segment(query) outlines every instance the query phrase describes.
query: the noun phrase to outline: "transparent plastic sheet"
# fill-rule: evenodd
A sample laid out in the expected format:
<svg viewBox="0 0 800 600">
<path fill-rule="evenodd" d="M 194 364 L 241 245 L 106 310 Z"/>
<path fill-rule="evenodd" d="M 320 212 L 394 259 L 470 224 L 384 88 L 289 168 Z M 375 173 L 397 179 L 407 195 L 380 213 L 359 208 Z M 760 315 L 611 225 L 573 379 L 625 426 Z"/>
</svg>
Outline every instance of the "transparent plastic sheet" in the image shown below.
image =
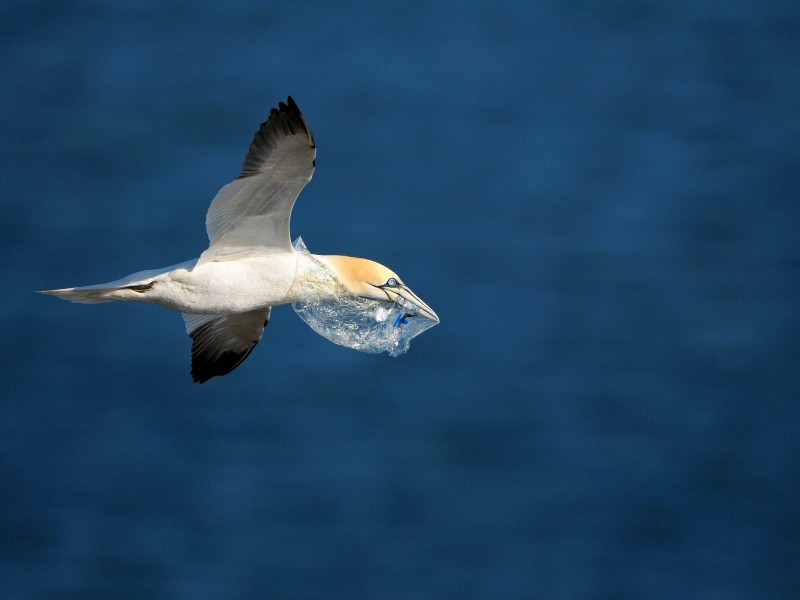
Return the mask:
<svg viewBox="0 0 800 600">
<path fill-rule="evenodd" d="M 308 298 L 292 303 L 293 309 L 316 333 L 337 344 L 367 353 L 376 353 L 386 352 L 391 356 L 395 357 L 408 351 L 412 339 L 439 322 L 415 314 L 416 308 L 413 304 L 373 300 L 356 296 L 346 290 L 329 269 L 309 253 L 301 238 L 297 238 L 293 246 L 311 261 L 313 266 L 303 275 L 298 278 L 296 285 L 302 286 Z"/>
</svg>

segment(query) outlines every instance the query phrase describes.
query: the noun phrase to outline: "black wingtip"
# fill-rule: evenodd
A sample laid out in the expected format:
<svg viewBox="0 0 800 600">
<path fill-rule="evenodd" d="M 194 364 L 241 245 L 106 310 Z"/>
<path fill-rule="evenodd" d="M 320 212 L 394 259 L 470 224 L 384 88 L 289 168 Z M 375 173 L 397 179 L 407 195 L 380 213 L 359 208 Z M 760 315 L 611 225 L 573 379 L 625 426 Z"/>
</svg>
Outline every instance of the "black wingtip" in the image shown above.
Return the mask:
<svg viewBox="0 0 800 600">
<path fill-rule="evenodd" d="M 273 108 L 271 112 L 276 114 L 285 113 L 292 119 L 299 122 L 305 130 L 309 136 L 311 147 L 316 147 L 313 134 L 299 107 L 292 96 L 288 96 L 286 103 L 279 101 L 277 109 Z"/>
<path fill-rule="evenodd" d="M 215 342 L 215 338 L 218 334 L 216 321 L 210 321 L 189 334 L 192 340 L 191 361 L 191 375 L 194 382 L 202 384 L 214 377 L 228 374 L 243 362 L 248 356 L 257 343 L 258 339 L 250 345 L 239 350 L 225 349 L 220 349 Z"/>
<path fill-rule="evenodd" d="M 264 329 L 269 322 L 270 308 L 242 313 L 217 316 L 206 315 L 206 322 L 191 331 L 189 335 L 192 341 L 190 374 L 194 382 L 202 384 L 214 377 L 226 375 L 238 367 L 248 356 L 261 339 Z"/>
<path fill-rule="evenodd" d="M 191 374 L 193 382 L 201 384 L 206 382 L 214 377 L 227 375 L 237 368 L 250 354 L 255 344 L 244 352 L 225 351 L 211 358 L 201 353 L 196 353 L 193 348 L 192 357 Z"/>
<path fill-rule="evenodd" d="M 277 107 L 271 108 L 267 120 L 261 124 L 257 131 L 245 157 L 239 179 L 259 174 L 265 159 L 282 139 L 294 135 L 307 135 L 310 148 L 314 149 L 316 146 L 313 134 L 301 111 L 292 97 L 288 95 L 286 103 L 280 101 Z"/>
</svg>

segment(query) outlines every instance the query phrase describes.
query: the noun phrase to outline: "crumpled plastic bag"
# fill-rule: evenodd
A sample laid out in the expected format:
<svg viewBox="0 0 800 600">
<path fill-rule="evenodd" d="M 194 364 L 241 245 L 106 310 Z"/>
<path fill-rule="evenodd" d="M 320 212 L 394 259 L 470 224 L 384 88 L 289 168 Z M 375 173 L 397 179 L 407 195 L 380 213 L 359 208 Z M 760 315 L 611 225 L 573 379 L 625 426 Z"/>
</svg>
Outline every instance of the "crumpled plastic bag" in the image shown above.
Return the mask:
<svg viewBox="0 0 800 600">
<path fill-rule="evenodd" d="M 411 316 L 415 307 L 406 303 L 402 305 L 397 302 L 381 301 L 359 297 L 347 291 L 326 265 L 313 258 L 300 237 L 293 244 L 295 248 L 313 262 L 313 266 L 306 274 L 299 277 L 295 285 L 300 285 L 306 288 L 309 298 L 291 303 L 293 309 L 315 332 L 336 344 L 364 352 L 376 354 L 386 352 L 394 358 L 408 351 L 412 339 L 439 322 L 420 316 Z"/>
</svg>

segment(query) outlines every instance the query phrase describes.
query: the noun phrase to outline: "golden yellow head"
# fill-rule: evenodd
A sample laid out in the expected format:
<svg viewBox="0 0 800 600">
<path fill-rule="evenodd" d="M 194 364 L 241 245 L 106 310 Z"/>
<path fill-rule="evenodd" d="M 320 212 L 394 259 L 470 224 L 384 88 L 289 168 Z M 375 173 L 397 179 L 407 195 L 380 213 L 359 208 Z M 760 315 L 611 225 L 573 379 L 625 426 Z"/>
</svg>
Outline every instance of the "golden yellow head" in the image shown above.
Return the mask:
<svg viewBox="0 0 800 600">
<path fill-rule="evenodd" d="M 337 277 L 348 290 L 358 296 L 383 301 L 407 303 L 415 306 L 419 315 L 434 320 L 439 320 L 435 312 L 405 285 L 397 274 L 380 263 L 367 259 L 336 255 L 318 256 L 334 271 Z"/>
</svg>

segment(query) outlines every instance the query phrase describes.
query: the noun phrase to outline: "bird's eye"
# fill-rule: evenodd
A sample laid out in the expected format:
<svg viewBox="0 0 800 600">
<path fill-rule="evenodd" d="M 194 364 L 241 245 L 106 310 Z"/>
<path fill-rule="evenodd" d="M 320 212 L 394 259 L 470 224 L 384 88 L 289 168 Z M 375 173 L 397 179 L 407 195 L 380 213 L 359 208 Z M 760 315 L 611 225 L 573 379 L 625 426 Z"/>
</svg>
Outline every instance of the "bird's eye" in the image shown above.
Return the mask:
<svg viewBox="0 0 800 600">
<path fill-rule="evenodd" d="M 386 284 L 388 286 L 392 287 L 397 286 L 398 283 L 396 279 L 394 278 L 389 278 Z"/>
</svg>

